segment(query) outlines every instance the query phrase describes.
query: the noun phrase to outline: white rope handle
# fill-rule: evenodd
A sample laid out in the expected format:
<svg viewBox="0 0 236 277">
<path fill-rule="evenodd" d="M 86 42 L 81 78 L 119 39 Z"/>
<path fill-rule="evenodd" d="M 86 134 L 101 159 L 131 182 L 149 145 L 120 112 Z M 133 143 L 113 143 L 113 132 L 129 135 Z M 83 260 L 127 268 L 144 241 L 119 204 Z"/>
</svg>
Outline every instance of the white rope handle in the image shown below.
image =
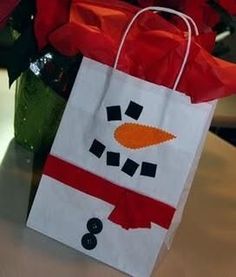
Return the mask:
<svg viewBox="0 0 236 277">
<path fill-rule="evenodd" d="M 161 11 L 177 15 L 178 16 L 183 19 L 187 27 L 188 34 L 187 35 L 187 42 L 185 54 L 180 69 L 173 86 L 173 90 L 176 90 L 177 87 L 183 74 L 185 67 L 187 63 L 190 51 L 191 41 L 192 32 L 191 27 L 189 21 L 193 24 L 195 32 L 197 35 L 199 34 L 198 29 L 195 23 L 192 18 L 182 13 L 175 10 L 163 7 L 148 7 L 141 10 L 133 17 L 126 30 L 121 40 L 121 42 L 118 49 L 116 58 L 114 64 L 114 69 L 117 69 L 118 62 L 120 58 L 121 52 L 128 34 L 133 24 L 139 16 L 143 13 L 147 11 L 154 11 L 161 12 Z"/>
<path fill-rule="evenodd" d="M 199 30 L 194 20 L 189 16 L 181 12 L 178 12 L 182 15 L 192 23 L 194 29 L 195 35 L 197 35 L 198 37 L 199 33 Z"/>
<path fill-rule="evenodd" d="M 193 26 L 193 28 L 196 36 L 197 35 L 198 37 L 199 33 L 199 30 L 195 22 L 191 17 L 184 13 L 180 12 L 177 12 L 182 15 L 187 19 L 188 19 Z"/>
</svg>

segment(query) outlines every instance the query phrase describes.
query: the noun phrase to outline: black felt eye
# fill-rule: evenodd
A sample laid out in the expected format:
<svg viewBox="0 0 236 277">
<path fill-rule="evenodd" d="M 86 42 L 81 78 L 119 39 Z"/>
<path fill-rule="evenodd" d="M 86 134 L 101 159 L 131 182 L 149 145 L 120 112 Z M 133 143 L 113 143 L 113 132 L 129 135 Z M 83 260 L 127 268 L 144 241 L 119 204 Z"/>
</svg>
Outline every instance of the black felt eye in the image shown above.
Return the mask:
<svg viewBox="0 0 236 277">
<path fill-rule="evenodd" d="M 95 236 L 91 233 L 88 233 L 86 234 L 82 237 L 81 242 L 82 245 L 85 249 L 90 250 L 94 249 L 97 245 L 97 240 Z"/>
<path fill-rule="evenodd" d="M 141 175 L 149 177 L 153 177 L 153 179 L 156 175 L 156 173 L 157 165 L 152 163 L 144 162 L 143 161 L 141 168 Z"/>
<path fill-rule="evenodd" d="M 127 159 L 125 163 L 122 168 L 122 171 L 126 173 L 127 174 L 132 177 L 135 173 L 139 165 L 140 164 L 138 164 L 134 161 L 130 159 Z"/>
<path fill-rule="evenodd" d="M 120 164 L 120 154 L 115 152 L 109 152 L 108 150 L 107 155 L 107 165 L 112 166 L 119 166 Z"/>
<path fill-rule="evenodd" d="M 94 234 L 98 234 L 102 231 L 103 227 L 102 221 L 100 219 L 96 218 L 91 218 L 87 223 L 87 228 L 90 233 Z"/>
<path fill-rule="evenodd" d="M 138 119 L 140 116 L 142 112 L 143 108 L 144 107 L 132 101 L 130 101 L 129 105 L 125 113 L 128 116 L 136 120 L 138 120 Z"/>
<path fill-rule="evenodd" d="M 92 144 L 89 150 L 92 153 L 97 157 L 100 158 L 102 155 L 105 149 L 105 145 L 102 144 L 102 143 L 95 139 Z"/>
<path fill-rule="evenodd" d="M 110 121 L 120 121 L 122 118 L 121 114 L 121 110 L 120 106 L 111 106 L 106 108 L 107 110 L 107 120 Z"/>
</svg>

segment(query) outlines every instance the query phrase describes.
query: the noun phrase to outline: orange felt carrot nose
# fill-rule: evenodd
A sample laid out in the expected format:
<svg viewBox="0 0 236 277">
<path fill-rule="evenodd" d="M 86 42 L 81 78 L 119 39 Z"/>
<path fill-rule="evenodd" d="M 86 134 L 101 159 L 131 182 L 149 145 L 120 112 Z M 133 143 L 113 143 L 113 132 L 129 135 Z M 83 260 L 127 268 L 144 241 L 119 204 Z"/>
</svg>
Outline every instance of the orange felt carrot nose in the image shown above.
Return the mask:
<svg viewBox="0 0 236 277">
<path fill-rule="evenodd" d="M 159 144 L 172 139 L 176 137 L 175 136 L 169 133 L 158 128 L 143 125 L 134 123 L 125 123 L 116 128 L 114 134 L 115 139 L 122 145 L 122 146 L 133 149 L 137 149 L 146 147 Z"/>
</svg>

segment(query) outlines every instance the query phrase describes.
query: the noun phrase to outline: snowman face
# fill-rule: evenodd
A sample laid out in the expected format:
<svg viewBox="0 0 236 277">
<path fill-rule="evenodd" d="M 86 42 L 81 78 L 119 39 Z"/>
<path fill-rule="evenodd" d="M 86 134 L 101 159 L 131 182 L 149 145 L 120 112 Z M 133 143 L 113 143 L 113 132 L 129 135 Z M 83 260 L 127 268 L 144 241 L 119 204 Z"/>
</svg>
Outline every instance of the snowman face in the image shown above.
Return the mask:
<svg viewBox="0 0 236 277">
<path fill-rule="evenodd" d="M 172 207 L 176 207 L 185 184 L 201 135 L 197 130 L 203 126 L 209 110 L 206 104 L 206 112 L 202 112 L 193 123 L 192 116 L 198 109 L 197 105 L 191 105 L 184 95 L 178 93 L 126 75 L 120 72 L 111 73 L 111 69 L 94 62 L 91 66 L 89 58 L 83 61 L 84 66 L 78 75 L 55 141 L 52 148 L 52 154 L 80 167 L 85 170 L 114 184 L 168 204 Z"/>
<path fill-rule="evenodd" d="M 137 150 L 158 145 L 165 142 L 175 138 L 175 136 L 167 132 L 157 128 L 137 123 L 129 122 L 120 123 L 111 136 L 115 138 L 116 142 L 122 147 L 127 148 L 127 151 L 132 150 Z M 121 167 L 121 171 L 125 173 L 132 178 L 140 166 L 141 168 L 139 174 L 143 176 L 155 178 L 156 175 L 157 165 L 158 164 L 146 161 L 138 162 L 131 159 L 127 158 L 124 163 Z M 120 154 L 119 152 L 110 151 L 106 151 L 106 146 L 101 142 L 96 139 L 94 139 L 92 144 L 89 150 L 93 155 L 100 159 L 102 155 L 106 152 L 106 165 L 120 167 Z M 139 118 L 143 110 L 143 106 L 140 105 L 131 100 L 125 112 L 126 116 L 134 120 L 138 121 Z M 122 122 L 122 118 L 121 107 L 119 105 L 106 107 L 107 117 L 107 121 L 109 122 L 113 121 L 118 122 Z"/>
<path fill-rule="evenodd" d="M 198 105 L 192 105 L 184 95 L 170 90 L 138 79 L 118 71 L 112 72 L 110 68 L 85 58 L 77 78 L 56 138 L 51 153 L 85 170 L 114 184 L 170 205 L 176 207 L 186 182 L 191 165 L 201 137 L 199 129 L 203 128 L 210 108 L 208 104 L 193 120 L 192 116 L 198 113 Z"/>
</svg>

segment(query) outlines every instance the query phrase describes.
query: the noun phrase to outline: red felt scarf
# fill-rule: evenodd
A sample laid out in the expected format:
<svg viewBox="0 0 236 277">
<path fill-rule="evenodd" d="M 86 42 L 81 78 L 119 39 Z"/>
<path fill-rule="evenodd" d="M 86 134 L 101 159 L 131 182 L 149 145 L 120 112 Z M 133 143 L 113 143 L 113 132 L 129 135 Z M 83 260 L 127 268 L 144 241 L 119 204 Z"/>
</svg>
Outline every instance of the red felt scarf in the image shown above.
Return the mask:
<svg viewBox="0 0 236 277">
<path fill-rule="evenodd" d="M 110 220 L 126 229 L 135 228 L 151 228 L 151 223 L 155 223 L 164 228 L 168 229 L 171 223 L 175 210 L 176 209 L 167 204 L 162 202 L 140 194 L 110 182 L 104 179 L 67 162 L 49 154 L 44 170 L 44 174 L 63 183 L 68 186 L 94 197 L 95 197 L 115 206 L 115 207 L 109 217 Z"/>
</svg>

